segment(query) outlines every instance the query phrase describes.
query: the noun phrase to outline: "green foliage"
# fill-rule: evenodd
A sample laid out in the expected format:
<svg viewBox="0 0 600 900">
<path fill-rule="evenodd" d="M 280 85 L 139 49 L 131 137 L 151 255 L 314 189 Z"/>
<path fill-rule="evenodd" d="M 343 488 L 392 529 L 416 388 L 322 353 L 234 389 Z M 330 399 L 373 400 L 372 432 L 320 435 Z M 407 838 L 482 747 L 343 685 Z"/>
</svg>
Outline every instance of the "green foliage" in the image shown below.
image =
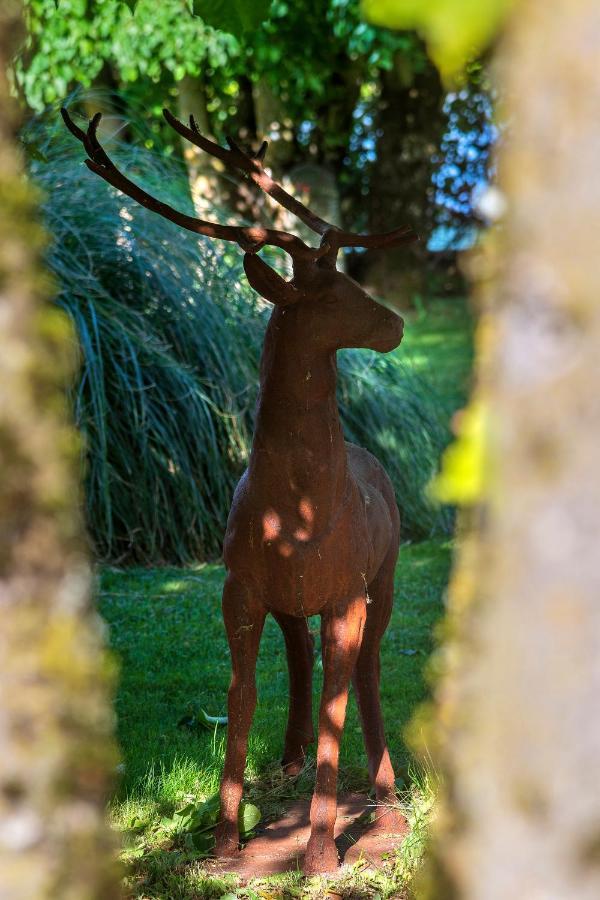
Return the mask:
<svg viewBox="0 0 600 900">
<path fill-rule="evenodd" d="M 190 15 L 186 0 L 165 0 L 159 4 L 151 0 L 138 0 L 134 17 L 121 0 L 98 0 L 92 4 L 86 0 L 61 0 L 60 9 L 55 9 L 54 0 L 26 0 L 28 38 L 24 52 L 16 62 L 17 79 L 31 107 L 39 111 L 46 105 L 63 99 L 75 85 L 90 86 L 100 74 L 105 64 L 114 70 L 123 84 L 132 83 L 142 78 L 147 82 L 146 93 L 151 95 L 153 83 L 180 81 L 186 74 L 197 75 L 206 67 L 224 69 L 239 53 L 239 45 L 232 35 L 216 31 Z"/>
<path fill-rule="evenodd" d="M 338 398 L 346 439 L 370 450 L 382 462 L 394 485 L 401 513 L 403 538 L 412 537 L 418 538 L 450 530 L 451 519 L 447 510 L 423 502 L 429 482 L 429 471 L 436 470 L 440 449 L 448 443 L 447 422 L 442 403 L 429 384 L 396 356 L 387 357 L 361 350 L 346 350 L 338 354 L 339 376 Z"/>
<path fill-rule="evenodd" d="M 193 14 L 202 18 L 205 23 L 217 29 L 240 36 L 261 26 L 263 22 L 267 17 L 271 0 L 192 0 L 192 6 Z"/>
<path fill-rule="evenodd" d="M 171 816 L 162 817 L 160 821 L 158 831 L 173 837 L 185 849 L 196 851 L 198 855 L 208 855 L 214 847 L 214 830 L 219 821 L 220 803 L 219 793 L 215 793 L 207 799 L 199 802 L 188 802 Z M 260 809 L 254 804 L 242 799 L 238 816 L 238 823 L 241 840 L 247 840 L 262 818 Z"/>
<path fill-rule="evenodd" d="M 446 78 L 453 78 L 462 72 L 467 64 L 481 54 L 496 34 L 504 18 L 515 0 L 362 0 L 362 8 L 367 19 L 376 24 L 398 29 L 417 29 L 425 37 L 430 55 Z"/>
<path fill-rule="evenodd" d="M 240 79 L 247 77 L 254 81 L 264 77 L 286 104 L 286 114 L 293 123 L 314 116 L 316 104 L 342 87 L 368 80 L 379 68 L 390 69 L 397 50 L 405 56 L 408 65 L 422 66 L 425 60 L 418 41 L 411 34 L 398 35 L 362 21 L 357 0 L 328 0 L 320 5 L 308 0 L 273 0 L 266 18 L 267 1 L 243 0 L 218 4 L 205 0 L 204 19 L 190 16 L 188 0 L 138 0 L 133 17 L 120 0 L 62 0 L 58 12 L 53 0 L 26 0 L 28 39 L 25 53 L 17 62 L 17 78 L 31 107 L 37 109 L 64 98 L 74 85 L 90 86 L 106 64 L 122 83 L 133 83 L 142 77 L 146 82 L 145 93 L 151 95 L 152 83 L 163 85 L 162 94 L 186 75 L 201 76 L 208 89 L 213 113 L 232 116 L 229 106 L 238 94 Z M 244 9 L 247 23 L 264 17 L 261 25 L 233 34 L 210 26 L 221 20 L 219 10 L 234 18 L 238 9 Z M 349 82 L 343 70 L 350 70 Z M 321 52 L 325 42 L 329 52 Z"/>
<path fill-rule="evenodd" d="M 267 312 L 247 286 L 241 272 L 241 253 L 185 232 L 109 189 L 83 166 L 81 152 L 70 136 L 33 124 L 24 138 L 38 147 L 49 162 L 31 161 L 33 178 L 48 193 L 43 213 L 53 240 L 47 260 L 60 286 L 59 303 L 75 322 L 81 348 L 83 371 L 74 396 L 75 412 L 87 445 L 86 492 L 89 528 L 99 557 L 148 563 L 189 561 L 218 556 L 234 486 L 247 462 L 251 439 L 261 343 Z M 362 351 L 340 353 L 340 401 L 347 437 L 375 452 L 391 475 L 402 509 L 404 538 L 448 530 L 450 514 L 428 503 L 424 493 L 448 438 L 444 408 L 422 379 L 393 359 Z M 122 144 L 113 152 L 119 163 L 149 189 L 186 211 L 190 206 L 185 175 L 179 167 Z"/>
<path fill-rule="evenodd" d="M 271 0 L 183 0 L 181 12 L 183 15 L 186 10 L 194 16 L 200 17 L 209 25 L 220 30 L 241 36 L 246 32 L 258 27 L 267 17 Z M 134 15 L 141 0 L 118 0 Z M 62 4 L 63 9 L 68 6 L 69 0 L 51 0 L 57 9 Z M 102 0 L 97 1 L 102 4 Z"/>
<path fill-rule="evenodd" d="M 366 194 L 378 131 L 381 78 L 383 71 L 400 70 L 405 91 L 420 73 L 432 68 L 420 39 L 412 32 L 397 33 L 365 22 L 360 13 L 359 0 L 273 0 L 262 24 L 237 35 L 211 27 L 218 8 L 206 0 L 207 20 L 190 14 L 190 0 L 138 0 L 134 16 L 120 0 L 62 0 L 58 12 L 52 0 L 26 0 L 28 27 L 27 45 L 15 64 L 16 81 L 29 105 L 40 112 L 46 105 L 61 101 L 77 86 L 118 92 L 127 107 L 140 108 L 153 125 L 149 142 L 181 154 L 181 143 L 161 120 L 160 109 L 192 97 L 212 133 L 220 140 L 235 132 L 251 136 L 257 127 L 273 140 L 270 164 L 288 169 L 307 159 L 336 169 L 347 226 L 361 230 L 371 209 L 360 194 Z M 410 185 L 410 136 L 404 134 L 397 151 Z M 407 195 L 401 208 L 420 209 L 422 203 Z M 246 3 L 245 8 L 257 16 L 263 4 Z M 415 146 L 432 147 L 431 135 Z M 415 190 L 425 196 L 428 190 L 417 183 Z M 219 5 L 233 14 L 236 4 Z"/>
<path fill-rule="evenodd" d="M 127 570 L 105 569 L 101 575 L 99 609 L 109 628 L 110 644 L 120 663 L 121 673 L 116 706 L 119 738 L 123 753 L 124 769 L 120 790 L 111 803 L 112 819 L 126 839 L 125 858 L 132 862 L 131 896 L 161 898 L 222 897 L 234 884 L 215 886 L 195 861 L 200 851 L 186 849 L 188 839 L 173 837 L 161 821 L 173 821 L 174 813 L 198 810 L 217 790 L 224 757 L 224 732 L 179 729 L 178 720 L 192 702 L 213 711 L 225 711 L 230 668 L 220 606 L 224 567 L 209 565 L 193 569 Z M 382 645 L 382 700 L 392 760 L 408 791 L 401 798 L 414 832 L 394 861 L 389 894 L 374 883 L 371 893 L 352 893 L 352 886 L 366 888 L 367 880 L 348 885 L 346 896 L 372 896 L 378 888 L 382 896 L 397 896 L 419 862 L 432 792 L 432 781 L 421 774 L 415 779 L 402 733 L 416 706 L 427 696 L 425 670 L 433 645 L 433 629 L 443 612 L 443 600 L 451 559 L 450 543 L 437 540 L 402 547 L 398 566 L 392 619 Z M 288 683 L 283 638 L 275 620 L 267 617 L 257 668 L 258 704 L 250 736 L 244 798 L 259 808 L 265 821 L 281 814 L 299 797 L 310 797 L 314 784 L 313 747 L 306 772 L 293 782 L 281 777 L 279 763 L 282 753 L 287 710 Z M 355 699 L 351 693 L 341 751 L 340 790 L 369 790 L 366 762 Z M 290 896 L 300 896 L 298 881 L 289 884 Z M 309 622 L 319 645 L 318 618 Z M 315 678 L 314 706 L 316 710 L 320 685 Z"/>
</svg>

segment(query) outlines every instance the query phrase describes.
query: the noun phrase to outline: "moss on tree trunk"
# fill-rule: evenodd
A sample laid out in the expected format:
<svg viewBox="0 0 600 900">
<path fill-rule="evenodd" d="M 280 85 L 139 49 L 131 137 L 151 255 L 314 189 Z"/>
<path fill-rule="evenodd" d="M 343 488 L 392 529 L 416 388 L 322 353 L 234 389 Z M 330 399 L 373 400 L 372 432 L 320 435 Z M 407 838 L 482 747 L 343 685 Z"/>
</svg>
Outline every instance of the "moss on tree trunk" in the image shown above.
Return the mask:
<svg viewBox="0 0 600 900">
<path fill-rule="evenodd" d="M 9 102 L 6 70 L 21 36 L 21 0 L 4 0 L 0 5 L 0 386 L 0 675 L 0 896 L 16 900 L 44 898 L 113 898 L 119 895 L 110 834 L 104 818 L 109 772 L 114 763 L 111 714 L 107 690 L 108 673 L 98 623 L 90 607 L 90 576 L 84 548 L 79 507 L 79 443 L 67 412 L 64 387 L 74 367 L 74 339 L 66 318 L 49 301 L 51 285 L 39 262 L 45 238 L 36 220 L 36 195 L 24 178 L 16 142 L 17 114 Z"/>
</svg>

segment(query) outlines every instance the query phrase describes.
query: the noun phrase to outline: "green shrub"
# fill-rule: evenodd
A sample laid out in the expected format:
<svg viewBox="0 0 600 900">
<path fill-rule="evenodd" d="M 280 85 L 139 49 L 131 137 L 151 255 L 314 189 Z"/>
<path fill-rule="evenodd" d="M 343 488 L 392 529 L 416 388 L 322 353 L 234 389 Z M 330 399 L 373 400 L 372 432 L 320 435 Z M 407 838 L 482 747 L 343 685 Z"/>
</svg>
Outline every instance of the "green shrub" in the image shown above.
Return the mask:
<svg viewBox="0 0 600 900">
<path fill-rule="evenodd" d="M 85 168 L 81 147 L 57 125 L 57 115 L 30 123 L 23 139 L 33 152 L 29 171 L 46 195 L 42 213 L 51 238 L 47 261 L 59 285 L 57 302 L 74 319 L 81 348 L 81 372 L 73 393 L 74 411 L 86 444 L 86 499 L 88 527 L 98 557 L 118 563 L 183 563 L 218 556 L 233 489 L 246 463 L 250 447 L 261 342 L 268 312 L 245 283 L 238 250 L 185 232 L 120 195 Z M 444 412 L 424 382 L 398 363 L 360 350 L 340 353 L 340 402 L 348 438 L 372 450 L 388 469 L 396 487 L 404 521 L 404 536 L 418 537 L 448 529 L 449 513 L 429 507 L 422 491 L 434 470 L 447 437 Z M 126 143 L 111 141 L 111 154 L 142 185 L 185 211 L 192 212 L 183 166 Z"/>
</svg>

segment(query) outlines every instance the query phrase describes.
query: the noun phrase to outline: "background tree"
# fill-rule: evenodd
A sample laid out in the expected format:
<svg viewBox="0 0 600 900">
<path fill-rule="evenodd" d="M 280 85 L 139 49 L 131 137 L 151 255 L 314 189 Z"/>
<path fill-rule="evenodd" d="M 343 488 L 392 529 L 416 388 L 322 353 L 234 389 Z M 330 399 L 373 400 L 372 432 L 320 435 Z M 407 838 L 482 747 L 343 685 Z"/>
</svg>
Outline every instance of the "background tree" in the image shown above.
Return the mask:
<svg viewBox="0 0 600 900">
<path fill-rule="evenodd" d="M 90 577 L 83 549 L 77 503 L 79 491 L 76 475 L 77 438 L 66 414 L 64 388 L 73 366 L 72 337 L 65 315 L 48 303 L 49 285 L 39 265 L 44 234 L 35 222 L 37 195 L 24 180 L 16 147 L 17 116 L 8 96 L 7 68 L 21 35 L 20 0 L 5 0 L 0 7 L 0 341 L 0 524 L 0 595 L 3 615 L 0 636 L 0 895 L 13 900 L 58 897 L 107 899 L 120 895 L 112 861 L 112 844 L 103 815 L 109 768 L 115 761 L 109 738 L 112 724 L 106 689 L 107 675 L 98 626 L 89 603 Z"/>
</svg>

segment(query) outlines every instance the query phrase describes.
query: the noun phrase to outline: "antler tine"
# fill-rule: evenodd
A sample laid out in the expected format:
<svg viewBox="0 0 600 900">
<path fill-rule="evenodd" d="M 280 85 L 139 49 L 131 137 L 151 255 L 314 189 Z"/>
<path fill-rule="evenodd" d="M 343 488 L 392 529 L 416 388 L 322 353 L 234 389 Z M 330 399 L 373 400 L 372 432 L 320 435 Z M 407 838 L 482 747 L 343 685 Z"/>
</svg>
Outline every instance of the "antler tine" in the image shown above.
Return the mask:
<svg viewBox="0 0 600 900">
<path fill-rule="evenodd" d="M 202 135 L 199 131 L 193 116 L 189 116 L 192 127 L 189 128 L 170 113 L 169 109 L 163 109 L 163 115 L 168 124 L 183 137 L 196 145 L 205 151 L 219 159 L 226 164 L 233 165 L 237 168 L 247 169 L 242 163 L 248 158 L 243 156 L 238 160 L 237 157 L 235 163 L 232 159 L 233 151 L 224 148 Z"/>
<path fill-rule="evenodd" d="M 97 135 L 97 129 L 103 115 L 98 112 L 90 120 L 85 138 L 84 144 L 86 151 L 91 158 L 100 165 L 115 169 L 114 165 L 100 144 Z"/>
<path fill-rule="evenodd" d="M 419 240 L 419 237 L 410 226 L 404 225 L 390 232 L 374 234 L 363 234 L 347 232 L 338 229 L 334 229 L 326 234 L 325 238 L 329 244 L 337 249 L 344 247 L 359 247 L 369 249 L 377 249 L 411 243 Z"/>
<path fill-rule="evenodd" d="M 230 135 L 226 135 L 226 141 L 230 149 L 235 152 L 239 153 L 252 159 L 254 159 L 254 157 L 242 150 L 242 149 L 235 141 Z"/>
<path fill-rule="evenodd" d="M 66 126 L 70 132 L 74 135 L 76 139 L 83 143 L 85 139 L 85 132 L 76 125 L 71 118 L 66 108 L 62 107 L 60 110 L 61 115 Z"/>
<path fill-rule="evenodd" d="M 282 186 L 273 180 L 263 167 L 262 163 L 268 144 L 264 142 L 255 156 L 247 155 L 235 142 L 228 138 L 230 149 L 222 147 L 202 135 L 197 128 L 192 116 L 189 128 L 172 115 L 169 110 L 164 109 L 163 114 L 167 122 L 183 137 L 229 166 L 248 175 L 254 183 L 283 207 L 296 216 L 317 234 L 323 235 L 334 226 L 314 213 L 286 191 Z"/>
<path fill-rule="evenodd" d="M 258 151 L 254 155 L 254 159 L 259 162 L 262 163 L 265 157 L 268 147 L 268 142 L 264 139 Z"/>
<path fill-rule="evenodd" d="M 222 225 L 188 216 L 149 194 L 119 171 L 99 142 L 97 135 L 97 129 L 102 116 L 99 112 L 89 121 L 86 133 L 74 123 L 66 109 L 62 107 L 61 114 L 67 128 L 83 145 L 89 158 L 85 162 L 89 169 L 113 186 L 146 208 L 190 231 L 207 236 L 235 242 L 247 253 L 256 253 L 266 244 L 280 247 L 288 252 L 293 257 L 316 258 L 322 254 L 322 249 L 314 249 L 309 247 L 300 239 L 286 232 L 268 229 L 258 226 L 247 227 Z"/>
</svg>

